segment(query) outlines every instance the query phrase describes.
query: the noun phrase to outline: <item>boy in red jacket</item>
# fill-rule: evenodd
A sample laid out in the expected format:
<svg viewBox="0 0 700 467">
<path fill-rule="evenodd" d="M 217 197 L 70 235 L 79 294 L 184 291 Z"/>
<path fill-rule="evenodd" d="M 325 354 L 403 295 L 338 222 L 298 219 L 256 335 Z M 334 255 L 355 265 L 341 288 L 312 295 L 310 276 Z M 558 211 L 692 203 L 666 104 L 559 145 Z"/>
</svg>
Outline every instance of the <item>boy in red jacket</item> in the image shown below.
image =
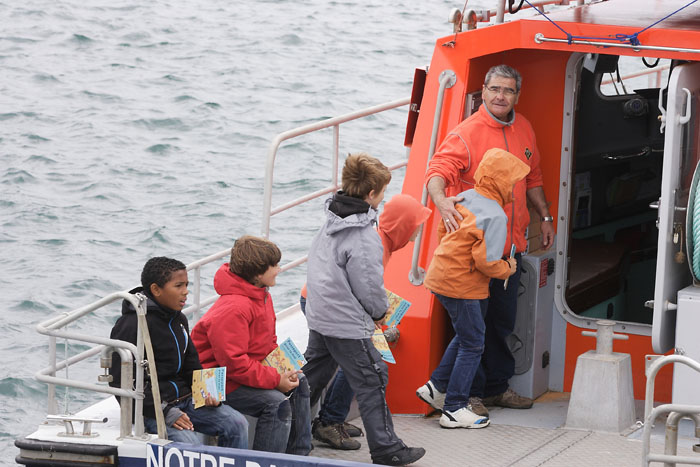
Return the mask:
<svg viewBox="0 0 700 467">
<path fill-rule="evenodd" d="M 232 249 L 230 263 L 223 264 L 214 276 L 214 287 L 220 297 L 192 329 L 192 339 L 198 351 L 204 368 L 227 367 L 226 403 L 240 412 L 258 418 L 252 450 L 308 455 L 311 449 L 311 431 L 308 384 L 304 375 L 291 370 L 281 376 L 274 367 L 262 366 L 263 359 L 277 347 L 276 318 L 268 287 L 275 285 L 282 253 L 275 244 L 262 238 L 243 236 L 236 241 Z"/>
</svg>

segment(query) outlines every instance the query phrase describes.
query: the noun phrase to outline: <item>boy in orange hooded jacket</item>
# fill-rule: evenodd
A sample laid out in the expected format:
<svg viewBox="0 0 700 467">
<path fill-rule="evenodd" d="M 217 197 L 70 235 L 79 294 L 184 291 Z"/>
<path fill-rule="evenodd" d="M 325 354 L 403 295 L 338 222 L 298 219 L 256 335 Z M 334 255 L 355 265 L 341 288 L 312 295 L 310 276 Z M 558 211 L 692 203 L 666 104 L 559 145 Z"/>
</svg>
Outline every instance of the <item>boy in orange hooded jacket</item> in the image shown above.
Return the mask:
<svg viewBox="0 0 700 467">
<path fill-rule="evenodd" d="M 486 152 L 475 173 L 475 187 L 460 194 L 464 200 L 454 205 L 463 217 L 459 229 L 446 234 L 445 226 L 440 223 L 438 232 L 440 241 L 427 272 L 424 285 L 431 290 L 450 315 L 455 332 L 455 336 L 448 346 L 439 365 L 428 382 L 417 390 L 417 396 L 443 413 L 439 422 L 443 428 L 484 428 L 490 423 L 488 417 L 480 416 L 470 411 L 469 398 L 471 385 L 483 352 L 485 328 L 480 300 L 489 297 L 489 278 L 505 279 L 517 271 L 515 258 L 502 259 L 507 233 L 507 217 L 502 207 L 513 200 L 513 186 L 529 173 L 530 168 L 515 156 L 505 150 L 494 148 Z"/>
</svg>

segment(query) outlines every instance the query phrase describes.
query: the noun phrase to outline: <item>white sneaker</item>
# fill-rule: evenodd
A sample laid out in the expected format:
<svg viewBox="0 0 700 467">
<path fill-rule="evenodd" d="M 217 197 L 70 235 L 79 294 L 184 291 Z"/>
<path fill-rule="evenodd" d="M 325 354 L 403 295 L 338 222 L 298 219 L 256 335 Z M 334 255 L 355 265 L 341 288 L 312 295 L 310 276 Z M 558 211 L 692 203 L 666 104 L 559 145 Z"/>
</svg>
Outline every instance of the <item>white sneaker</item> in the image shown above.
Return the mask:
<svg viewBox="0 0 700 467">
<path fill-rule="evenodd" d="M 430 380 L 426 384 L 420 387 L 416 391 L 416 395 L 422 400 L 437 410 L 442 410 L 446 394 L 438 391 Z"/>
<path fill-rule="evenodd" d="M 473 428 L 475 429 L 487 427 L 490 423 L 490 418 L 477 415 L 467 408 L 465 407 L 453 412 L 447 410 L 443 410 L 443 414 L 439 421 L 440 426 L 444 428 Z"/>
</svg>

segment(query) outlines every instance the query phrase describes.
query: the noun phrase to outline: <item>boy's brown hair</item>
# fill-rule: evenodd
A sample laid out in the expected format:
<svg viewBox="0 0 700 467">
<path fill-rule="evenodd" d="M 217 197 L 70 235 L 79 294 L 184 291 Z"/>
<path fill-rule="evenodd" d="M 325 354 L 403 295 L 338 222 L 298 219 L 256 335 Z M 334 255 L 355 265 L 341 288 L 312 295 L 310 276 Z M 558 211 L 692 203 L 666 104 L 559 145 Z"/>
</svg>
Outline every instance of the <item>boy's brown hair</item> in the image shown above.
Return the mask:
<svg viewBox="0 0 700 467">
<path fill-rule="evenodd" d="M 265 239 L 249 235 L 244 235 L 236 240 L 232 248 L 229 266 L 230 271 L 239 276 L 248 282 L 253 283 L 254 278 L 265 273 L 269 267 L 275 266 L 280 262 L 281 256 L 281 252 L 275 243 Z"/>
<path fill-rule="evenodd" d="M 345 162 L 342 172 L 342 190 L 346 195 L 364 200 L 369 194 L 373 190 L 378 193 L 391 181 L 391 174 L 387 167 L 377 159 L 364 152 L 357 152 L 359 153 L 349 154 Z"/>
</svg>

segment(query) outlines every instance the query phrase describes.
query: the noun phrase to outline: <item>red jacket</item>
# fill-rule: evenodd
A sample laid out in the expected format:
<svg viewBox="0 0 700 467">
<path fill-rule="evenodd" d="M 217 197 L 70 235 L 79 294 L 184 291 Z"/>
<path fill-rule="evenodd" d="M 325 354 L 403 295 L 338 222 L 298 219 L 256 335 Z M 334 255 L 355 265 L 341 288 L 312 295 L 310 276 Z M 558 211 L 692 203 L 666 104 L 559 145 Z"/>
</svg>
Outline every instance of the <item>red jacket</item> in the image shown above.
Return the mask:
<svg viewBox="0 0 700 467">
<path fill-rule="evenodd" d="M 277 347 L 276 326 L 276 318 L 271 297 L 266 288 L 256 287 L 230 271 L 228 262 L 221 266 L 215 275 L 214 286 L 220 297 L 198 322 L 191 332 L 191 338 L 198 352 L 203 368 L 227 367 L 227 379 L 226 390 L 227 394 L 242 385 L 258 388 L 273 389 L 279 384 L 280 376 L 275 368 L 263 366 L 260 362 Z"/>
<path fill-rule="evenodd" d="M 540 155 L 536 145 L 535 134 L 528 120 L 520 114 L 514 112 L 514 119 L 505 124 L 492 117 L 484 104 L 479 110 L 454 128 L 440 145 L 430 162 L 426 177 L 426 182 L 436 175 L 445 179 L 447 196 L 452 196 L 474 187 L 474 173 L 485 152 L 492 148 L 504 149 L 516 156 L 530 167 L 530 172 L 526 178 L 516 184 L 514 192 L 515 206 L 513 219 L 513 209 L 510 203 L 503 208 L 509 219 L 507 237 L 503 255 L 509 254 L 511 240 L 515 243 L 517 252 L 525 252 L 527 245 L 525 232 L 530 220 L 527 208 L 526 190 L 543 185 L 540 167 Z M 512 222 L 514 240 L 510 239 Z"/>
</svg>

